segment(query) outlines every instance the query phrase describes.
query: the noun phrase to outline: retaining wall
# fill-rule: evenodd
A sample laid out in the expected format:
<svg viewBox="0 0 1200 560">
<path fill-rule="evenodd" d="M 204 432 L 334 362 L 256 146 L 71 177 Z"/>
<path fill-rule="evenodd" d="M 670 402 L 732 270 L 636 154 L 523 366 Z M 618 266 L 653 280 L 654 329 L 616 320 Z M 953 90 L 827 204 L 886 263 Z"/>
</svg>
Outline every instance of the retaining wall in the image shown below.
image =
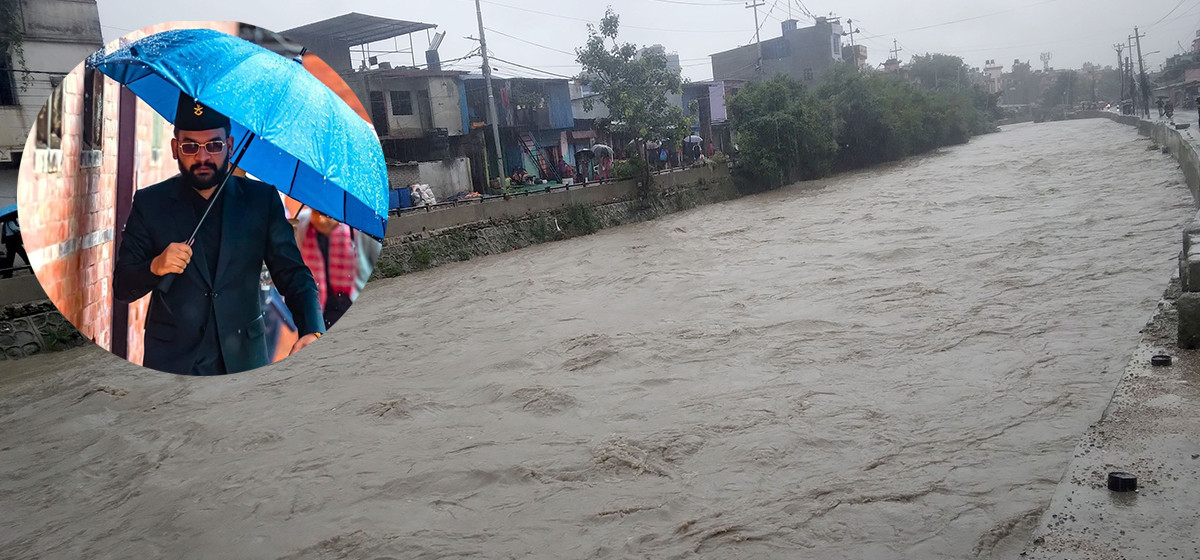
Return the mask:
<svg viewBox="0 0 1200 560">
<path fill-rule="evenodd" d="M 47 297 L 40 283 L 33 274 L 24 274 L 0 281 L 0 362 L 25 357 L 42 352 L 63 349 L 80 345 L 86 340 L 63 316 Z"/>
<path fill-rule="evenodd" d="M 589 234 L 605 228 L 648 220 L 703 204 L 718 202 L 741 196 L 727 168 L 718 166 L 712 168 L 702 167 L 654 176 L 649 196 L 638 197 L 638 180 L 629 180 L 518 197 L 505 201 L 498 199 L 403 216 L 389 220 L 388 235 L 376 266 L 373 278 L 394 276 L 485 255 L 505 252 L 540 243 Z"/>
<path fill-rule="evenodd" d="M 553 191 L 516 195 L 507 200 L 498 198 L 480 199 L 461 203 L 455 206 L 410 210 L 389 219 L 386 234 L 387 238 L 401 237 L 415 233 L 435 231 L 467 224 L 492 220 L 507 220 L 535 213 L 560 209 L 573 204 L 592 205 L 637 197 L 637 179 L 557 188 Z M 692 183 L 715 172 L 710 168 L 699 167 L 668 173 L 654 175 L 652 181 L 656 189 L 669 189 Z"/>
<path fill-rule="evenodd" d="M 48 299 L 32 302 L 7 305 L 0 308 L 0 362 L 21 358 L 42 352 L 59 350 L 78 346 L 87 341 L 62 315 Z"/>
</svg>

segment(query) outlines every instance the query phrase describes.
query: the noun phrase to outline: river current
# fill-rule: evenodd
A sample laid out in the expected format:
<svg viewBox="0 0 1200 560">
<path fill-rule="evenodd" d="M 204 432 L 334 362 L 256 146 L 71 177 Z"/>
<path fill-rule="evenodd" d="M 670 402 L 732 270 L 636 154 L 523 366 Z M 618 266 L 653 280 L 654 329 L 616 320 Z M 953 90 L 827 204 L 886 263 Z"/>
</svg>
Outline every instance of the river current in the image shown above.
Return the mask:
<svg viewBox="0 0 1200 560">
<path fill-rule="evenodd" d="M 1099 418 L 1176 264 L 1181 228 L 1195 213 L 1176 163 L 1126 126 L 1098 119 L 1015 126 L 930 155 L 692 210 L 659 219 L 372 283 L 335 329 L 303 354 L 266 369 L 219 379 L 191 379 L 138 369 L 93 348 L 15 362 L 24 373 L 0 386 L 0 549 L 19 557 L 556 558 L 1016 558 L 1050 498 L 1082 432 Z"/>
</svg>

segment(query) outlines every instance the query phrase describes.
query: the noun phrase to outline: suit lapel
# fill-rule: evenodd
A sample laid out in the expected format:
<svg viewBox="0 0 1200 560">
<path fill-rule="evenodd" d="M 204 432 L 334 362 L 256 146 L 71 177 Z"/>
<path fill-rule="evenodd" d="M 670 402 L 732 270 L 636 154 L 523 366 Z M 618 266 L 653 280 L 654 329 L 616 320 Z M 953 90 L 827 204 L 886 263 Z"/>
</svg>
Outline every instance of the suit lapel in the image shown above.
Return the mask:
<svg viewBox="0 0 1200 560">
<path fill-rule="evenodd" d="M 192 261 L 183 274 L 193 274 L 211 289 L 212 279 L 209 274 L 209 268 L 203 251 L 194 251 Z M 183 220 L 172 220 L 170 241 L 185 243 L 188 239 L 195 227 L 195 221 Z M 175 208 L 183 207 L 190 210 L 192 203 L 184 197 L 183 189 L 190 188 L 183 184 L 181 176 L 175 176 L 175 188 L 170 191 Z"/>
<path fill-rule="evenodd" d="M 238 249 L 236 242 L 237 224 L 241 223 L 244 218 L 246 209 L 240 203 L 240 179 L 236 176 L 230 176 L 219 201 L 222 205 L 223 217 L 222 221 L 220 247 L 216 271 L 216 276 L 213 280 L 214 286 L 219 279 L 223 278 L 223 274 L 234 254 Z"/>
</svg>

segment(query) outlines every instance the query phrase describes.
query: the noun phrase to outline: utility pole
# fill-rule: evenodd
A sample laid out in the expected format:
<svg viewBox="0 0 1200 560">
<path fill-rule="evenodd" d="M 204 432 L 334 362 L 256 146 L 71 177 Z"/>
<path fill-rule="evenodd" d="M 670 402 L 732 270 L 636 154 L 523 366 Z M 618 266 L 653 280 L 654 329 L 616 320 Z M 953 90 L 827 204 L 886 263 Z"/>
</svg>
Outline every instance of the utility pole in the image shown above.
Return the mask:
<svg viewBox="0 0 1200 560">
<path fill-rule="evenodd" d="M 1148 110 L 1149 101 L 1148 80 L 1145 73 L 1140 46 L 1140 38 L 1145 34 L 1139 34 L 1137 26 L 1134 27 L 1135 32 L 1134 37 L 1137 43 L 1137 51 L 1139 62 L 1139 86 L 1142 94 L 1143 102 L 1143 112 L 1145 117 L 1149 118 L 1149 108 Z"/>
<path fill-rule="evenodd" d="M 890 51 L 891 56 L 890 60 L 894 60 L 896 64 L 896 73 L 899 74 L 900 70 L 899 71 L 900 62 L 898 56 L 902 49 L 899 48 L 897 40 L 893 39 L 893 47 Z"/>
<path fill-rule="evenodd" d="M 757 46 L 757 54 L 756 73 L 761 75 L 763 71 L 762 64 L 763 60 L 761 44 L 759 33 L 759 22 L 757 12 L 757 7 L 765 5 L 765 1 L 764 3 L 752 3 L 745 8 L 754 9 L 755 26 L 756 28 L 755 39 Z"/>
<path fill-rule="evenodd" d="M 496 175 L 501 192 L 507 192 L 504 188 L 504 182 L 505 172 L 498 123 L 498 113 L 496 107 L 490 67 L 484 33 L 484 27 L 479 0 L 475 0 L 480 39 L 480 48 L 482 59 L 482 71 L 485 77 L 488 100 L 488 118 L 491 123 L 496 152 Z"/>
<path fill-rule="evenodd" d="M 1116 68 L 1119 74 L 1119 79 L 1121 87 L 1120 99 L 1117 101 L 1122 101 L 1125 97 L 1124 65 L 1124 60 L 1122 56 L 1124 45 L 1120 44 L 1114 44 L 1113 46 L 1117 53 L 1118 57 L 1118 65 Z"/>
<path fill-rule="evenodd" d="M 1138 103 L 1135 92 L 1135 82 L 1133 78 L 1132 65 L 1131 57 L 1127 56 L 1125 58 L 1125 65 L 1123 79 L 1128 81 L 1129 87 L 1128 93 L 1133 109 L 1133 113 L 1137 112 Z"/>
<path fill-rule="evenodd" d="M 1127 74 L 1130 86 L 1129 93 L 1130 98 L 1133 103 L 1134 113 L 1135 115 L 1138 111 L 1139 101 L 1137 100 L 1136 89 L 1137 85 L 1134 77 L 1132 61 L 1132 54 L 1134 50 L 1133 45 L 1133 36 L 1127 36 L 1127 42 L 1126 47 L 1130 55 L 1126 57 Z"/>
<path fill-rule="evenodd" d="M 848 35 L 850 38 L 850 43 L 852 55 L 854 58 L 853 62 L 856 69 L 859 69 L 858 51 L 855 47 L 854 39 L 853 35 L 859 31 L 854 29 L 852 19 L 847 19 L 848 30 L 841 33 L 844 36 Z"/>
</svg>

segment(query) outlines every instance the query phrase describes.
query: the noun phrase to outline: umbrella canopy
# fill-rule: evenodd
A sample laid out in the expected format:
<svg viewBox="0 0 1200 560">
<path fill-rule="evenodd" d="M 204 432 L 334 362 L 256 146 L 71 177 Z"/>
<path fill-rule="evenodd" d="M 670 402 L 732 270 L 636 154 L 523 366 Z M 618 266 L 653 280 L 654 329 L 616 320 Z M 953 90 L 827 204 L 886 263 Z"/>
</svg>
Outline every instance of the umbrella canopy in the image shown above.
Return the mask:
<svg viewBox="0 0 1200 560">
<path fill-rule="evenodd" d="M 576 151 L 575 154 L 577 158 L 582 157 L 587 158 L 591 158 L 593 155 L 593 151 L 588 148 L 584 148 Z"/>
<path fill-rule="evenodd" d="M 606 155 L 610 157 L 614 154 L 612 148 L 604 144 L 595 144 L 590 147 L 596 155 L 602 157 Z"/>
<path fill-rule="evenodd" d="M 688 136 L 683 139 L 684 142 L 691 143 L 699 143 L 703 141 L 701 137 L 693 134 Z"/>
<path fill-rule="evenodd" d="M 107 54 L 101 51 L 89 58 L 89 64 L 124 85 L 170 122 L 175 122 L 175 112 L 181 92 L 231 118 L 233 136 L 246 150 L 238 166 L 284 193 L 329 216 L 381 240 L 386 228 L 388 198 L 386 169 L 381 147 L 372 127 L 332 91 L 304 69 L 302 65 L 242 39 L 207 29 L 180 29 L 148 36 Z M 241 139 L 252 136 L 254 140 L 247 145 Z"/>
<path fill-rule="evenodd" d="M 17 204 L 11 204 L 0 209 L 0 221 L 7 221 L 17 214 Z"/>
</svg>

